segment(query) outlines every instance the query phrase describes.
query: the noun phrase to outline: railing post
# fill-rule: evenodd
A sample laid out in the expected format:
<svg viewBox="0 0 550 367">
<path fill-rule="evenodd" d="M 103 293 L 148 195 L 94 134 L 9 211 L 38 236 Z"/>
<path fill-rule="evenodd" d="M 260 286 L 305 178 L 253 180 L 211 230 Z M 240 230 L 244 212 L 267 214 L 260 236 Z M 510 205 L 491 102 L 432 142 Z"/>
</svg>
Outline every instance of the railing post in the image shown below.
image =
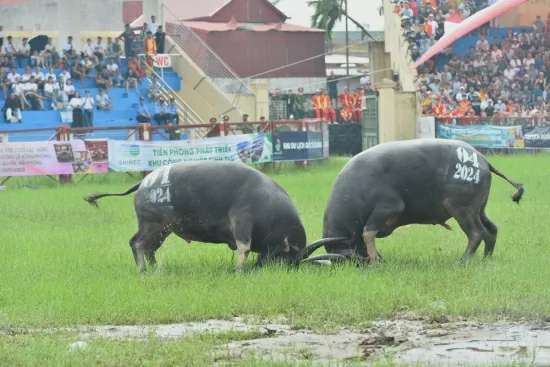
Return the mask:
<svg viewBox="0 0 550 367">
<path fill-rule="evenodd" d="M 59 141 L 70 141 L 70 127 L 66 126 L 62 126 L 56 129 L 56 140 Z M 72 181 L 72 175 L 68 174 L 70 175 L 59 175 L 59 181 L 61 184 L 65 184 L 73 182 Z"/>
<path fill-rule="evenodd" d="M 140 123 L 138 126 L 138 140 L 143 141 L 151 141 L 152 139 L 152 127 L 150 123 Z"/>
</svg>

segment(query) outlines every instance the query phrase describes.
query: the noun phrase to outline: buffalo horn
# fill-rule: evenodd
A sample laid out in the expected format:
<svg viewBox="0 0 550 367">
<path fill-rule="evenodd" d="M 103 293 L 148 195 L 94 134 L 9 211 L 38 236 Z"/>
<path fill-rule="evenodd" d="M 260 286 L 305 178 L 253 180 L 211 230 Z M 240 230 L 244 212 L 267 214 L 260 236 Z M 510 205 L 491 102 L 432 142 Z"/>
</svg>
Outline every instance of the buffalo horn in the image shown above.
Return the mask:
<svg viewBox="0 0 550 367">
<path fill-rule="evenodd" d="M 336 260 L 342 260 L 347 259 L 347 257 L 343 255 L 337 254 L 325 254 L 323 255 L 316 256 L 314 257 L 310 257 L 306 259 L 302 260 L 302 263 L 306 263 L 324 261 L 329 260 L 327 261 Z"/>
<path fill-rule="evenodd" d="M 304 259 L 308 258 L 311 254 L 321 247 L 326 245 L 339 243 L 348 239 L 344 237 L 338 237 L 336 238 L 327 238 L 319 240 L 307 246 L 305 251 L 304 258 Z"/>
</svg>

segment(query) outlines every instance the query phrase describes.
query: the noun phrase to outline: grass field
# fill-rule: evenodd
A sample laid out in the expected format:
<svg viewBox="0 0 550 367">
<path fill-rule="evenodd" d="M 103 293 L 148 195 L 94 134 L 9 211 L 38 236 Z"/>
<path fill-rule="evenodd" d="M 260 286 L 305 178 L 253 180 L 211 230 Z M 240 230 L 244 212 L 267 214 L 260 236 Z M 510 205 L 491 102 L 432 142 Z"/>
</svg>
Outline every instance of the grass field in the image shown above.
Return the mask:
<svg viewBox="0 0 550 367">
<path fill-rule="evenodd" d="M 233 255 L 225 245 L 186 244 L 172 235 L 158 252 L 159 270 L 143 275 L 137 273 L 128 243 L 136 228 L 132 199 L 128 198 L 105 199 L 98 211 L 83 201 L 82 197 L 91 192 L 123 191 L 137 180 L 125 175 L 93 176 L 78 184 L 59 187 L 45 179 L 10 180 L 7 191 L 0 193 L 0 328 L 36 328 L 94 324 L 148 324 L 249 316 L 271 318 L 283 315 L 295 326 L 325 329 L 347 326 L 359 327 L 376 318 L 386 318 L 406 309 L 422 315 L 459 315 L 477 319 L 522 318 L 536 320 L 550 315 L 550 228 L 547 223 L 550 206 L 549 187 L 550 155 L 519 155 L 505 157 L 491 156 L 490 161 L 503 172 L 526 185 L 526 196 L 519 207 L 510 200 L 514 188 L 495 177 L 487 214 L 500 228 L 493 260 L 481 261 L 482 248 L 472 262 L 464 266 L 457 261 L 465 249 L 466 239 L 456 223 L 452 222 L 453 232 L 434 226 L 415 226 L 399 229 L 390 237 L 377 243 L 385 259 L 382 265 L 358 268 L 351 266 L 326 267 L 304 266 L 297 270 L 275 267 L 235 274 Z M 305 170 L 289 167 L 271 175 L 289 192 L 300 212 L 310 240 L 320 238 L 323 212 L 334 179 L 346 159 L 333 159 Z M 33 337 L 23 335 L 15 338 L 0 337 L 0 355 L 13 355 L 12 365 L 31 363 L 61 345 L 66 349 L 65 335 Z M 146 365 L 148 348 L 164 350 L 167 358 L 173 354 L 186 355 L 193 349 L 206 350 L 220 340 L 187 340 L 188 346 L 165 344 L 159 348 L 155 339 L 138 348 Z M 108 343 L 100 340 L 94 343 L 106 354 L 136 349 L 131 342 Z M 118 364 L 100 354 L 80 359 L 91 364 Z M 202 353 L 192 353 L 196 359 Z"/>
</svg>

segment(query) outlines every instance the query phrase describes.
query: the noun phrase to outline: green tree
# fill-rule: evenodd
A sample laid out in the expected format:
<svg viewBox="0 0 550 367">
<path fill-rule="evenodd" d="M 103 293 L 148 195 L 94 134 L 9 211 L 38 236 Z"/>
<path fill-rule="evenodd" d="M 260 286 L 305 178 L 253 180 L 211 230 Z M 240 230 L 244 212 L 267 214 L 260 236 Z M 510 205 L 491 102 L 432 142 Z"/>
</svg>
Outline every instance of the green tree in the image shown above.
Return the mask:
<svg viewBox="0 0 550 367">
<path fill-rule="evenodd" d="M 312 26 L 326 30 L 329 38 L 331 36 L 332 30 L 338 21 L 342 20 L 342 18 L 346 18 L 358 27 L 362 32 L 373 40 L 375 40 L 368 31 L 359 21 L 352 17 L 346 12 L 345 5 L 345 0 L 312 0 L 307 2 L 309 6 L 314 7 L 314 13 L 312 16 Z"/>
</svg>

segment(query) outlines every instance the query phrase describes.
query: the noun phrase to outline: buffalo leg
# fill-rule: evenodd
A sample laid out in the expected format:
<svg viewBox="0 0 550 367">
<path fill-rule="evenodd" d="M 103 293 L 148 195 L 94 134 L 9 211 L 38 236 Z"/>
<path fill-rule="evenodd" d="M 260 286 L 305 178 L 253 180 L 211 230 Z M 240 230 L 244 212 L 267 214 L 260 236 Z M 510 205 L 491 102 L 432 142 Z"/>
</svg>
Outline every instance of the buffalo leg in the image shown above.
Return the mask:
<svg viewBox="0 0 550 367">
<path fill-rule="evenodd" d="M 170 232 L 165 230 L 165 227 L 154 225 L 146 225 L 142 227 L 141 226 L 139 231 L 132 239 L 130 243 L 136 264 L 140 272 L 144 272 L 146 268 L 145 258 L 146 259 L 152 267 L 156 266 L 155 252 L 162 244 Z"/>
<path fill-rule="evenodd" d="M 363 230 L 362 235 L 363 242 L 370 262 L 373 263 L 380 262 L 381 258 L 375 246 L 375 242 L 376 236 L 380 233 L 391 233 L 395 227 L 404 208 L 404 204 L 401 199 L 387 195 L 383 195 L 381 201 L 385 203 L 383 206 L 377 206 L 370 215 Z"/>
<path fill-rule="evenodd" d="M 378 231 L 374 230 L 369 230 L 366 225 L 363 230 L 362 236 L 369 260 L 370 263 L 376 263 L 380 261 L 380 256 L 379 258 L 378 252 L 375 246 L 375 241 Z"/>
<path fill-rule="evenodd" d="M 457 213 L 454 217 L 457 221 L 462 229 L 468 237 L 468 245 L 466 250 L 462 258 L 463 261 L 467 261 L 470 257 L 474 255 L 481 242 L 484 238 L 486 232 L 481 220 L 478 215 L 475 215 L 466 209 Z"/>
<path fill-rule="evenodd" d="M 157 261 L 155 255 L 155 251 L 146 251 L 145 253 L 145 257 L 147 261 L 147 262 L 152 269 L 155 270 L 157 266 Z"/>
<path fill-rule="evenodd" d="M 482 212 L 480 218 L 481 221 L 485 229 L 485 233 L 484 238 L 485 247 L 484 256 L 488 257 L 492 256 L 495 246 L 497 237 L 498 230 L 496 225 L 490 221 L 484 212 Z"/>
<path fill-rule="evenodd" d="M 236 269 L 237 272 L 241 272 L 243 269 L 247 258 L 249 254 L 251 249 L 250 242 L 244 242 L 237 240 L 237 245 L 238 257 Z"/>
<path fill-rule="evenodd" d="M 251 250 L 252 234 L 252 230 L 251 226 L 252 220 L 246 216 L 241 215 L 238 212 L 233 215 L 232 214 L 231 225 L 234 239 L 234 243 L 236 247 L 238 253 L 238 257 L 237 261 L 236 270 L 238 272 L 242 271 L 247 258 Z"/>
</svg>

